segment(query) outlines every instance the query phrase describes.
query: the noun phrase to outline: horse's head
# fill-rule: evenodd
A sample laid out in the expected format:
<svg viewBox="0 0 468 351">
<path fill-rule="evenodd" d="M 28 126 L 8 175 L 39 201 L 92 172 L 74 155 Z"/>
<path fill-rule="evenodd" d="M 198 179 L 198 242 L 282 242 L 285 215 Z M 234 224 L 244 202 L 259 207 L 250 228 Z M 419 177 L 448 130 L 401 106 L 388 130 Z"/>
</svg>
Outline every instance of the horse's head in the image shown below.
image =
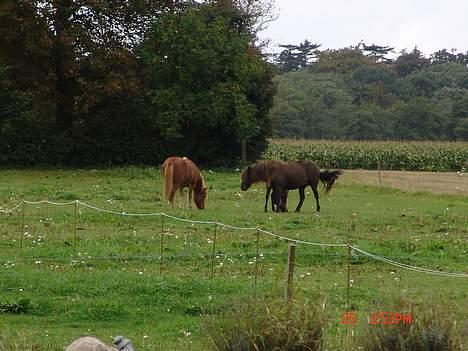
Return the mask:
<svg viewBox="0 0 468 351">
<path fill-rule="evenodd" d="M 205 207 L 205 202 L 207 195 L 207 188 L 203 186 L 200 191 L 197 192 L 196 190 L 194 193 L 194 202 L 198 209 L 204 209 Z"/>
<path fill-rule="evenodd" d="M 248 166 L 244 168 L 241 174 L 241 189 L 242 191 L 246 191 L 252 184 L 251 177 L 252 173 L 252 169 L 251 166 Z"/>
</svg>

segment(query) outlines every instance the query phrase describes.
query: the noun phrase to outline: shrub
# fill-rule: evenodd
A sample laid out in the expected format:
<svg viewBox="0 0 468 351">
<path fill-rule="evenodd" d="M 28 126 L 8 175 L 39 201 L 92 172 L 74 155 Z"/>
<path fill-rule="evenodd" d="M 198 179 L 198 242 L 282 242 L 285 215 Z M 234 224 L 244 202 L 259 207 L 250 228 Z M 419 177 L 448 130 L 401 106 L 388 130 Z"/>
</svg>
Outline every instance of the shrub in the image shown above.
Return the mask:
<svg viewBox="0 0 468 351">
<path fill-rule="evenodd" d="M 459 351 L 463 350 L 462 339 L 456 327 L 456 322 L 451 319 L 447 314 L 430 310 L 424 313 L 420 319 L 415 319 L 413 324 L 407 325 L 403 324 L 393 325 L 387 325 L 369 326 L 364 334 L 361 342 L 364 351 L 385 351 L 389 350 L 396 351 L 430 351 L 434 350 Z"/>
<path fill-rule="evenodd" d="M 323 309 L 308 302 L 293 302 L 286 304 L 276 301 L 267 300 L 256 305 L 252 303 L 238 306 L 232 311 L 205 319 L 204 327 L 210 337 L 212 349 L 218 351 L 248 351 L 252 350 L 259 351 L 275 350 L 290 351 L 312 351 L 321 349 L 326 319 Z"/>
</svg>

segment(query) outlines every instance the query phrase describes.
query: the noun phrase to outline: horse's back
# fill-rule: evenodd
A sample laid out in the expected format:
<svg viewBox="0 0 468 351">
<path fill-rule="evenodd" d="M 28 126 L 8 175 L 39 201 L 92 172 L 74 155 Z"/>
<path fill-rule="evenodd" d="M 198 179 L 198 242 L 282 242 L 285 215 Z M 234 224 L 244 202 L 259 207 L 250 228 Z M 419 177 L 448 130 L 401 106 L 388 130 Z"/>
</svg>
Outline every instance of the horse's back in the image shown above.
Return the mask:
<svg viewBox="0 0 468 351">
<path fill-rule="evenodd" d="M 195 163 L 186 157 L 181 157 L 173 156 L 166 159 L 163 164 L 163 171 L 171 164 L 173 168 L 174 183 L 181 186 L 188 186 L 192 184 L 196 181 L 201 177 L 201 173 L 198 167 Z"/>
<path fill-rule="evenodd" d="M 300 166 L 304 168 L 309 177 L 313 177 L 314 179 L 320 176 L 320 170 L 318 166 L 313 162 L 309 160 L 301 160 L 297 162 Z"/>
<path fill-rule="evenodd" d="M 279 164 L 274 177 L 273 182 L 277 184 L 280 184 L 286 188 L 293 189 L 304 186 L 313 184 L 318 182 L 320 175 L 320 171 L 318 167 L 312 161 L 306 160 L 296 161 L 288 162 L 283 164 Z"/>
</svg>

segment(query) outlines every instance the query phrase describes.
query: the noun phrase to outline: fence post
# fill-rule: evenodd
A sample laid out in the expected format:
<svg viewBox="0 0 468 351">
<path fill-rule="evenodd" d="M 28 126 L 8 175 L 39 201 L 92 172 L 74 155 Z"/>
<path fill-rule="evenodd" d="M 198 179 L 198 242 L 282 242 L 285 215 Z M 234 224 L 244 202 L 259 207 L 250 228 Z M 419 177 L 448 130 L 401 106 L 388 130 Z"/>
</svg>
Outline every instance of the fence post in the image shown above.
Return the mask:
<svg viewBox="0 0 468 351">
<path fill-rule="evenodd" d="M 379 182 L 379 186 L 380 188 L 382 184 L 381 179 L 381 167 L 380 158 L 379 156 L 377 160 L 378 164 L 378 176 Z"/>
<path fill-rule="evenodd" d="M 22 203 L 22 211 L 20 225 L 20 248 L 24 247 L 23 246 L 24 227 L 25 211 L 25 206 L 26 204 L 23 198 Z"/>
<path fill-rule="evenodd" d="M 214 233 L 213 244 L 211 262 L 211 268 L 210 279 L 213 279 L 214 271 L 214 264 L 215 254 L 216 244 L 217 230 L 217 226 L 218 226 L 216 221 L 214 221 L 215 226 L 214 229 Z"/>
<path fill-rule="evenodd" d="M 294 244 L 289 244 L 288 251 L 288 258 L 287 269 L 286 280 L 285 301 L 287 303 L 289 303 L 292 298 L 292 287 L 294 270 L 295 260 L 295 253 L 296 245 Z"/>
<path fill-rule="evenodd" d="M 162 274 L 163 254 L 163 244 L 164 226 L 164 214 L 161 214 L 161 224 L 160 243 L 160 263 L 159 272 L 161 276 Z"/>
<path fill-rule="evenodd" d="M 351 256 L 351 246 L 348 242 L 347 246 L 348 248 L 348 255 L 347 274 L 347 285 L 346 304 L 346 316 L 350 315 L 349 314 L 349 306 L 350 286 L 350 276 Z M 346 323 L 346 335 L 348 335 L 348 323 Z"/>
</svg>

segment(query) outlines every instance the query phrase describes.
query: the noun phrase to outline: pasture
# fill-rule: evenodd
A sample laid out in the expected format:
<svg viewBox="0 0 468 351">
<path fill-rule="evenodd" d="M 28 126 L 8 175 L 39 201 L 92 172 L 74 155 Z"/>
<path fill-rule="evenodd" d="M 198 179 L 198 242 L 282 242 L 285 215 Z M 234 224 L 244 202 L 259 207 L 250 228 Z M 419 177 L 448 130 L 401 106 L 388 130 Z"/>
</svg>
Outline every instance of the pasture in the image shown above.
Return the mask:
<svg viewBox="0 0 468 351">
<path fill-rule="evenodd" d="M 95 335 L 110 344 L 110 337 L 121 334 L 131 339 L 137 351 L 172 350 L 209 350 L 209 338 L 202 327 L 203 314 L 216 315 L 245 300 L 283 297 L 287 245 L 285 241 L 263 234 L 257 239 L 256 230 L 240 231 L 210 224 L 197 224 L 156 216 L 122 216 L 81 206 L 28 205 L 23 210 L 0 214 L 0 328 L 4 339 L 15 340 L 19 350 L 60 350 L 79 335 Z M 337 182 L 329 195 L 320 194 L 322 212 L 316 216 L 315 203 L 309 187 L 301 213 L 265 213 L 263 209 L 265 190 L 260 184 L 242 193 L 239 187 L 239 171 L 202 170 L 209 190 L 206 210 L 170 209 L 162 198 L 162 178 L 159 169 L 133 167 L 109 170 L 0 170 L 0 209 L 12 208 L 23 199 L 35 201 L 46 199 L 58 202 L 68 202 L 76 199 L 99 208 L 128 213 L 165 213 L 188 220 L 211 220 L 242 227 L 257 227 L 290 238 L 323 243 L 350 243 L 366 251 L 411 265 L 448 272 L 468 272 L 468 200 L 464 194 L 440 194 L 367 185 L 346 174 Z M 379 262 L 353 252 L 351 257 L 349 302 L 360 318 L 354 333 L 359 334 L 367 323 L 366 318 L 374 311 L 407 311 L 411 304 L 414 318 L 431 308 L 443 310 L 462 328 L 466 328 L 466 307 L 468 303 L 468 279 L 413 272 Z M 329 317 L 325 340 L 328 350 L 338 350 L 346 342 L 341 317 L 346 308 L 348 256 L 346 247 L 297 246 L 293 296 L 299 299 L 308 299 L 323 306 Z M 291 191 L 287 206 L 292 210 L 298 202 L 297 191 Z"/>
</svg>

